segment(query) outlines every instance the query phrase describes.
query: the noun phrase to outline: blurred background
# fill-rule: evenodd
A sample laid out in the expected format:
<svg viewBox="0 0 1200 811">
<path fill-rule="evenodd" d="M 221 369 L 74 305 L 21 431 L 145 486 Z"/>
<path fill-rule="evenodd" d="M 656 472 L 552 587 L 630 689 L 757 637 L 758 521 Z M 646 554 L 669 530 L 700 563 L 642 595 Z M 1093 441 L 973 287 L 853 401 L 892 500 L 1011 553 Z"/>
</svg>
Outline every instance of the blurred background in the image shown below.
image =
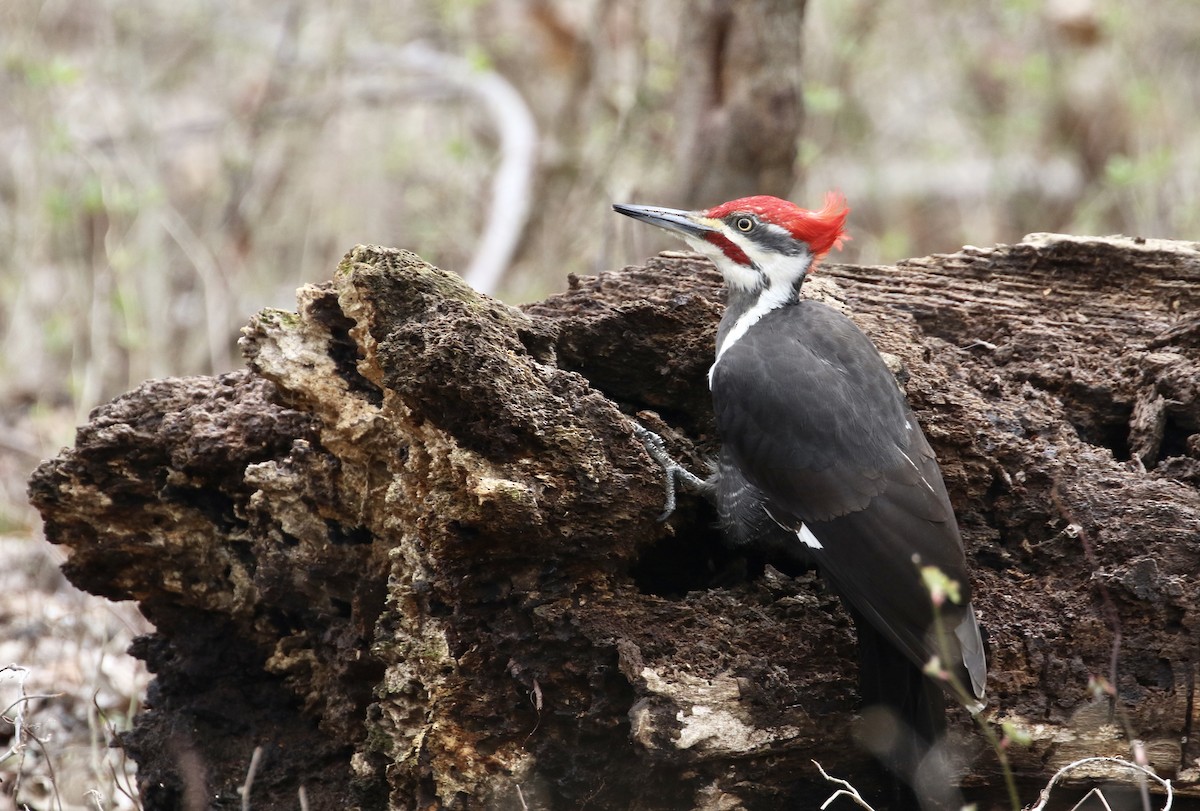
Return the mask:
<svg viewBox="0 0 1200 811">
<path fill-rule="evenodd" d="M 512 304 L 564 290 L 567 275 L 619 268 L 675 243 L 610 212 L 612 201 L 703 208 L 746 193 L 771 193 L 814 207 L 831 187 L 850 199 L 852 241 L 837 261 L 877 263 L 1017 239 L 1034 230 L 1200 239 L 1200 1 L 1127 2 L 1118 0 L 421 0 L 0 0 L 0 537 L 36 539 L 38 522 L 24 499 L 25 480 L 38 461 L 57 452 L 91 408 L 153 377 L 221 372 L 238 367 L 237 330 L 260 307 L 292 308 L 295 287 L 329 279 L 342 255 L 359 242 L 407 248 Z M 82 623 L 83 604 L 54 602 L 66 589 L 42 545 L 7 544 L 1 596 L 44 595 L 31 602 L 0 602 L 4 662 L 35 659 L 48 691 L 75 695 L 61 722 L 90 738 L 94 772 L 100 715 L 123 718 L 134 710 L 144 677 L 106 669 L 80 653 L 105 644 L 115 658 L 139 627 L 136 614 L 95 608 L 101 619 Z M 108 808 L 128 805 L 119 781 L 102 789 Z M 24 790 L 59 790 L 29 769 Z M 57 659 L 38 646 L 56 638 Z"/>
<path fill-rule="evenodd" d="M 55 451 L 91 408 L 151 377 L 219 372 L 240 366 L 235 341 L 248 315 L 265 306 L 291 308 L 296 286 L 328 279 L 342 254 L 359 242 L 408 248 L 513 304 L 563 290 L 567 273 L 592 273 L 638 261 L 671 242 L 610 213 L 614 200 L 703 208 L 743 194 L 766 192 L 815 206 L 828 188 L 840 188 L 852 202 L 851 242 L 841 261 L 876 263 L 1019 238 L 1032 230 L 1195 238 L 1200 230 L 1200 2 L 1177 0 L 1146 5 L 1110 0 L 808 0 L 363 0 L 334 4 L 309 0 L 3 0 L 0 17 L 0 448 L 9 458 L 0 525 L 24 526 L 23 477 L 38 459 Z"/>
</svg>

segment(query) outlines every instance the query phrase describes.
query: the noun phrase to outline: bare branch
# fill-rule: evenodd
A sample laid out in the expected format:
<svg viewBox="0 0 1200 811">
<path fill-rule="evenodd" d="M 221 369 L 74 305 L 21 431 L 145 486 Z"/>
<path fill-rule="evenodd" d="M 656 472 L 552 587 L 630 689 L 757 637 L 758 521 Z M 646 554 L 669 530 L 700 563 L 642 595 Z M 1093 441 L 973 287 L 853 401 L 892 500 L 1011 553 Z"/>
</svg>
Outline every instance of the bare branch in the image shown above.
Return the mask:
<svg viewBox="0 0 1200 811">
<path fill-rule="evenodd" d="M 812 762 L 820 772 L 824 779 L 842 787 L 829 797 L 820 807 L 824 811 L 839 797 L 845 796 L 858 805 L 868 811 L 875 811 L 871 805 L 864 799 L 855 787 L 851 785 L 848 781 L 830 776 L 817 761 L 813 760 Z"/>
<path fill-rule="evenodd" d="M 463 58 L 443 53 L 420 42 L 380 52 L 373 48 L 370 58 L 356 62 L 360 67 L 372 65 L 377 68 L 380 61 L 406 70 L 419 71 L 442 83 L 453 92 L 468 96 L 477 101 L 490 118 L 500 142 L 500 165 L 493 177 L 487 225 L 476 246 L 471 262 L 461 276 L 479 292 L 490 294 L 494 292 L 512 260 L 528 219 L 536 161 L 538 130 L 533 114 L 517 89 L 499 73 L 476 65 Z"/>
<path fill-rule="evenodd" d="M 262 746 L 256 746 L 253 752 L 252 756 L 243 785 L 239 787 L 238 792 L 241 797 L 241 807 L 242 811 L 250 811 L 251 806 L 250 801 L 250 797 L 254 779 L 261 760 L 262 752 Z"/>
<path fill-rule="evenodd" d="M 1109 763 L 1123 766 L 1138 773 L 1138 778 L 1147 777 L 1159 783 L 1166 793 L 1166 801 L 1161 811 L 1170 811 L 1173 799 L 1173 791 L 1169 780 L 1160 777 L 1148 768 L 1121 758 L 1111 757 L 1088 757 L 1069 763 L 1057 771 L 1040 793 L 1037 803 L 1030 807 L 1027 811 L 1044 811 L 1054 787 L 1058 781 L 1071 771 L 1086 765 L 1098 763 Z"/>
</svg>

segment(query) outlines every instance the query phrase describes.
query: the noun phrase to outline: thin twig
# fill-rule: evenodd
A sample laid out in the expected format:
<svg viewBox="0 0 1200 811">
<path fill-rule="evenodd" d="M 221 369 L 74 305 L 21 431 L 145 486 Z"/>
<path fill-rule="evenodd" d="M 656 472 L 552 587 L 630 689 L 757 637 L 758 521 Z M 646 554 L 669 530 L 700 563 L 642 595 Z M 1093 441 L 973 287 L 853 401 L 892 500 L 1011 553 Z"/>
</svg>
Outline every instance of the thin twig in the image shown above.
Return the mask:
<svg viewBox="0 0 1200 811">
<path fill-rule="evenodd" d="M 1076 521 L 1070 509 L 1064 504 L 1059 491 L 1059 484 L 1057 480 L 1051 490 L 1052 504 L 1068 522 L 1068 531 L 1073 530 L 1081 545 L 1087 561 L 1093 572 L 1092 579 L 1101 597 L 1105 617 L 1111 626 L 1113 637 L 1110 653 L 1109 670 L 1106 691 L 1109 697 L 1109 720 L 1119 720 L 1130 746 L 1130 752 L 1136 764 L 1144 768 L 1145 754 L 1124 708 L 1120 705 L 1118 691 L 1118 668 L 1123 635 L 1119 612 L 1101 575 L 1101 568 L 1089 535 L 1080 523 Z M 1142 802 L 1142 811 L 1151 811 L 1151 799 L 1144 777 L 1138 786 Z"/>
<path fill-rule="evenodd" d="M 0 669 L 0 674 L 10 670 L 16 674 L 18 689 L 20 697 L 0 714 L 6 721 L 8 711 L 14 707 L 18 708 L 11 722 L 14 729 L 12 745 L 8 751 L 0 755 L 0 763 L 15 755 L 19 755 L 14 783 L 13 794 L 14 799 L 19 795 L 24 772 L 25 754 L 27 747 L 25 737 L 30 734 L 27 729 L 24 720 L 24 709 L 27 702 L 27 697 L 25 693 L 25 682 L 31 672 L 28 668 L 13 664 Z"/>
<path fill-rule="evenodd" d="M 477 243 L 469 267 L 460 275 L 479 292 L 490 294 L 495 292 L 514 256 L 527 223 L 532 201 L 539 137 L 536 119 L 518 89 L 498 72 L 475 65 L 466 59 L 439 51 L 426 43 L 415 42 L 392 48 L 373 47 L 368 56 L 354 59 L 351 63 L 359 70 L 376 71 L 383 67 L 421 73 L 427 81 L 439 83 L 449 90 L 473 101 L 478 109 L 487 114 L 499 140 L 500 163 L 492 179 L 489 211 L 484 231 Z"/>
<path fill-rule="evenodd" d="M 536 718 L 535 725 L 528 734 L 522 744 L 523 747 L 528 744 L 529 739 L 536 733 L 539 728 L 542 719 L 543 699 L 543 695 L 538 681 L 535 676 L 532 680 L 532 688 L 527 694 L 536 714 Z"/>
<path fill-rule="evenodd" d="M 1158 782 L 1164 789 L 1166 793 L 1166 801 L 1161 811 L 1170 811 L 1173 799 L 1173 790 L 1169 780 L 1160 777 L 1148 768 L 1121 758 L 1096 756 L 1080 759 L 1068 764 L 1057 771 L 1040 793 L 1038 802 L 1029 808 L 1028 811 L 1043 811 L 1049 801 L 1050 795 L 1056 783 L 1069 772 L 1082 766 L 1095 763 L 1114 763 L 1138 772 L 1140 777 L 1147 777 Z"/>
<path fill-rule="evenodd" d="M 49 783 L 51 787 L 57 811 L 63 811 L 63 806 L 53 762 L 45 746 L 45 741 L 32 735 L 31 738 L 36 744 L 44 759 L 49 778 Z"/>
<path fill-rule="evenodd" d="M 864 799 L 855 787 L 845 780 L 830 776 L 816 760 L 811 760 L 820 772 L 823 778 L 829 782 L 842 786 L 819 807 L 823 811 L 839 797 L 845 796 L 867 811 L 875 811 L 871 805 Z"/>
<path fill-rule="evenodd" d="M 93 692 L 91 706 L 89 710 L 89 725 L 95 713 L 107 749 L 116 749 L 120 762 L 120 777 L 110 757 L 106 753 L 93 763 L 92 772 L 100 779 L 105 778 L 104 769 L 107 768 L 107 775 L 114 790 L 128 798 L 135 808 L 140 809 L 142 804 L 130 782 L 130 771 L 125 747 L 113 743 L 119 734 L 115 725 L 108 717 L 98 700 L 99 690 Z M 97 729 L 92 729 L 93 736 L 97 735 Z M 97 748 L 94 740 L 93 749 Z M 95 750 L 92 755 L 96 757 Z"/>
<path fill-rule="evenodd" d="M 1108 802 L 1106 797 L 1099 787 L 1094 787 L 1072 807 L 1071 811 L 1077 811 L 1091 798 L 1095 796 L 1098 801 L 1105 811 L 1113 811 Z"/>
<path fill-rule="evenodd" d="M 142 808 L 140 798 L 133 793 L 133 788 L 129 783 L 129 772 L 126 755 L 122 746 L 121 751 L 121 776 L 118 776 L 116 768 L 111 762 L 106 762 L 112 783 L 115 789 L 123 795 L 132 803 L 135 808 Z M 125 782 L 125 785 L 122 784 L 122 778 Z"/>
<path fill-rule="evenodd" d="M 261 759 L 263 749 L 262 746 L 256 746 L 253 752 L 252 757 L 247 772 L 245 781 L 242 786 L 237 789 L 241 797 L 241 811 L 250 811 L 251 808 L 250 799 L 253 782 Z"/>
<path fill-rule="evenodd" d="M 968 709 L 980 732 L 996 754 L 1004 780 L 1012 811 L 1021 811 L 1021 803 L 1014 772 L 1009 759 L 1005 743 L 996 733 L 983 714 L 983 706 L 977 697 L 958 679 L 952 667 L 941 667 L 940 660 L 950 658 L 946 655 L 955 648 L 951 646 L 940 607 L 949 596 L 945 594 L 937 595 L 930 591 L 933 612 L 935 636 L 939 653 L 925 667 L 925 673 L 947 685 L 963 707 Z M 933 571 L 944 579 L 944 574 L 934 567 Z M 938 581 L 934 579 L 926 579 L 926 584 Z M 979 708 L 972 710 L 972 704 Z"/>
</svg>

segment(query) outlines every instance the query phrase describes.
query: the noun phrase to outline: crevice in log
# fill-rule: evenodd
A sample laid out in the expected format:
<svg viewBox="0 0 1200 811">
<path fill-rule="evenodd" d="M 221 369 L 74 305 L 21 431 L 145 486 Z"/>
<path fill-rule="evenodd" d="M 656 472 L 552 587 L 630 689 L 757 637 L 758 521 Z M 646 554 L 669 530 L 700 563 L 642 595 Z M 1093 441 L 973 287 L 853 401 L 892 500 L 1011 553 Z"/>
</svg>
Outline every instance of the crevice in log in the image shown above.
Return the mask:
<svg viewBox="0 0 1200 811">
<path fill-rule="evenodd" d="M 350 331 L 354 326 L 354 321 L 344 315 L 338 304 L 335 293 L 330 290 L 328 295 L 314 297 L 311 301 L 311 311 L 314 321 L 326 329 L 329 337 L 328 353 L 336 366 L 337 372 L 351 390 L 364 395 L 372 405 L 378 406 L 382 405 L 383 392 L 374 384 L 362 376 L 358 370 L 358 364 L 362 357 L 361 349 L 351 336 Z"/>
</svg>

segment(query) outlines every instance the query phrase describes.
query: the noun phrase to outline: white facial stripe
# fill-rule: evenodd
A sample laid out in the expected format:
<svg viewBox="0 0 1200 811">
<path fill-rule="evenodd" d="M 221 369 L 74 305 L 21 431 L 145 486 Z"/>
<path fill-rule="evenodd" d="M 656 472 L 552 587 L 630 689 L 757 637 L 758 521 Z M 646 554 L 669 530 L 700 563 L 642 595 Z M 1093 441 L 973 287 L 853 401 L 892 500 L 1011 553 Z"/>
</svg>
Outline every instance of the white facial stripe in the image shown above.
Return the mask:
<svg viewBox="0 0 1200 811">
<path fill-rule="evenodd" d="M 753 291 L 762 285 L 762 275 L 752 267 L 748 267 L 729 260 L 721 254 L 725 260 L 724 264 L 718 264 L 727 283 L 732 287 L 745 291 Z"/>
<path fill-rule="evenodd" d="M 806 275 L 812 264 L 812 255 L 806 252 L 798 255 L 769 254 L 753 257 L 760 269 L 769 280 L 772 288 L 780 287 L 790 290 L 794 290 L 798 282 Z"/>
<path fill-rule="evenodd" d="M 734 262 L 721 254 L 725 261 L 718 263 L 718 267 L 729 285 L 745 291 L 753 291 L 762 285 L 762 276 L 758 267 L 758 258 L 754 244 L 745 238 L 739 233 L 726 228 L 721 228 L 727 239 L 739 248 L 751 260 L 752 266 L 748 267 Z"/>
<path fill-rule="evenodd" d="M 762 278 L 760 273 L 755 268 L 742 265 L 728 258 L 720 247 L 701 239 L 690 236 L 684 236 L 685 241 L 696 251 L 709 257 L 714 263 L 728 284 L 732 287 L 747 291 L 755 289 L 761 285 Z M 734 240 L 737 245 L 745 252 L 752 257 L 747 251 L 748 247 L 739 240 Z"/>
</svg>

